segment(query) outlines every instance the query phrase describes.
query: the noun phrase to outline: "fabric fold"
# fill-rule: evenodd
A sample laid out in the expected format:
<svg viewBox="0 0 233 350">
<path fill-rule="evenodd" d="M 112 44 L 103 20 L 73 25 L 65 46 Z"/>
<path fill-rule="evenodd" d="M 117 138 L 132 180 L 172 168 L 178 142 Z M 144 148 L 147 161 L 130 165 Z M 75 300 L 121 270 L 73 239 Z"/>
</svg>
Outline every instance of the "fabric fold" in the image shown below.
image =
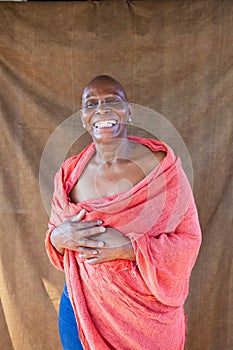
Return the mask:
<svg viewBox="0 0 233 350">
<path fill-rule="evenodd" d="M 64 270 L 71 300 L 74 308 L 81 339 L 85 349 L 105 350 L 112 349 L 123 350 L 160 349 L 165 350 L 170 349 L 179 350 L 183 349 L 185 338 L 185 319 L 183 305 L 188 293 L 190 274 L 198 254 L 201 241 L 201 233 L 192 192 L 179 160 L 168 146 L 157 140 L 137 138 L 132 136 L 128 138 L 135 142 L 139 142 L 154 151 L 165 151 L 166 155 L 162 162 L 149 174 L 131 189 L 116 195 L 100 198 L 95 198 L 75 204 L 69 201 L 69 194 L 89 160 L 95 152 L 94 144 L 89 145 L 82 153 L 65 161 L 55 178 L 55 188 L 52 203 L 51 216 L 46 237 L 46 247 L 50 260 L 58 270 Z M 103 219 L 103 225 L 116 228 L 131 239 L 136 257 L 136 262 L 125 260 L 118 260 L 89 266 L 79 259 L 78 254 L 73 251 L 66 250 L 63 258 L 50 243 L 50 235 L 53 229 L 67 218 L 78 213 L 83 208 L 87 211 L 86 220 Z"/>
</svg>

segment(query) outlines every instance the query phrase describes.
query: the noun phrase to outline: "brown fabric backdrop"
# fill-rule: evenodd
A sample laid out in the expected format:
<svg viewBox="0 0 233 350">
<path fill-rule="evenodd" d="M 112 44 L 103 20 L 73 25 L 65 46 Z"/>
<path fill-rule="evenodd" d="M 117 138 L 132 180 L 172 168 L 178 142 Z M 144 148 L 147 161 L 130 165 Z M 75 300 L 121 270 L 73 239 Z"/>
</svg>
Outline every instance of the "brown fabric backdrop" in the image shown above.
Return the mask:
<svg viewBox="0 0 233 350">
<path fill-rule="evenodd" d="M 191 279 L 190 294 L 186 304 L 188 320 L 188 349 L 193 350 L 233 349 L 232 264 L 232 234 L 230 227 L 232 212 L 231 152 L 232 120 L 233 5 L 232 0 L 162 1 L 112 1 L 17 3 L 0 3 L 0 95 L 1 141 L 0 158 L 1 164 L 0 239 L 0 289 L 1 293 L 0 316 L 0 327 L 1 350 L 48 350 L 61 349 L 57 329 L 57 308 L 64 279 L 63 274 L 57 271 L 50 265 L 44 247 L 44 237 L 47 226 L 48 217 L 41 200 L 38 177 L 41 155 L 51 134 L 60 123 L 79 109 L 81 92 L 87 81 L 97 74 L 109 74 L 120 80 L 128 92 L 130 101 L 150 107 L 165 116 L 178 130 L 190 152 L 194 170 L 194 192 L 198 206 L 203 233 L 203 245 Z"/>
</svg>

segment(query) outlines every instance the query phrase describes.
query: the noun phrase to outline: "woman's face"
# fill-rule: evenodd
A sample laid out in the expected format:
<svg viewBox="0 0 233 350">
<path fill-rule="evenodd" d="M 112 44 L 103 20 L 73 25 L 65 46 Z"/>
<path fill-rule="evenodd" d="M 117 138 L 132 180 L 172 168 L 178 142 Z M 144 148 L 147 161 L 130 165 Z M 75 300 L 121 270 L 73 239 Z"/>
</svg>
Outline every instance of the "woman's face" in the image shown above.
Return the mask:
<svg viewBox="0 0 233 350">
<path fill-rule="evenodd" d="M 84 125 L 87 130 L 91 135 L 94 141 L 99 143 L 109 141 L 113 139 L 126 137 L 126 128 L 127 120 L 131 113 L 131 109 L 124 92 L 119 85 L 110 81 L 105 80 L 103 81 L 98 81 L 93 83 L 85 89 L 83 93 L 81 118 Z"/>
</svg>

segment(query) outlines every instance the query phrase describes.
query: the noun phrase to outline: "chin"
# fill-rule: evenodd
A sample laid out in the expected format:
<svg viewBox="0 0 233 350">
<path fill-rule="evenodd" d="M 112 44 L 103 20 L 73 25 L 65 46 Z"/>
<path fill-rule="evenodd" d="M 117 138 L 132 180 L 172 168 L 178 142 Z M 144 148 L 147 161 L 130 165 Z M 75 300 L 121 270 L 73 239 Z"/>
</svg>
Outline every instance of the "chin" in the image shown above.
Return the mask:
<svg viewBox="0 0 233 350">
<path fill-rule="evenodd" d="M 127 138 L 127 132 L 125 127 L 123 130 L 120 130 L 120 129 L 116 132 L 110 132 L 107 130 L 103 131 L 99 133 L 93 132 L 93 131 L 90 133 L 95 144 L 96 143 L 102 143 L 114 141 L 124 138 Z"/>
<path fill-rule="evenodd" d="M 92 135 L 92 138 L 94 142 L 94 143 L 98 143 L 99 144 L 109 142 L 113 142 L 123 138 L 122 136 L 114 135 L 115 136 L 111 135 L 101 135 L 101 137 L 93 137 Z"/>
</svg>

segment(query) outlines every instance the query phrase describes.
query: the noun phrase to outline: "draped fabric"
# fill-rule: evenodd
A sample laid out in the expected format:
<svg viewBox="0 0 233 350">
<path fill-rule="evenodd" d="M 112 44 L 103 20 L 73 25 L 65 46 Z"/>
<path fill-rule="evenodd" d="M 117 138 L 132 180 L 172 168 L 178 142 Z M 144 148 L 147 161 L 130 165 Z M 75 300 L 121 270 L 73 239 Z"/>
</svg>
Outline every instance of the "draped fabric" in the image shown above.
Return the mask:
<svg viewBox="0 0 233 350">
<path fill-rule="evenodd" d="M 201 239 L 201 234 L 195 206 L 191 190 L 187 179 L 182 169 L 179 158 L 175 157 L 172 151 L 161 142 L 148 139 L 130 137 L 130 141 L 139 142 L 153 151 L 166 151 L 166 157 L 153 171 L 131 189 L 117 194 L 101 198 L 95 198 L 75 204 L 69 201 L 69 193 L 78 180 L 80 175 L 95 151 L 93 143 L 79 155 L 67 160 L 56 175 L 51 217 L 46 238 L 46 247 L 52 263 L 60 270 L 64 270 L 66 277 L 70 297 L 72 301 L 81 336 L 85 349 L 115 349 L 119 350 L 162 349 L 169 349 L 180 350 L 184 349 L 185 333 L 185 320 L 183 310 L 183 305 L 188 293 L 189 285 L 189 278 L 199 250 Z M 86 265 L 74 251 L 66 250 L 63 258 L 50 243 L 50 234 L 54 228 L 69 217 L 77 214 L 82 208 L 87 210 L 86 220 L 102 220 L 104 226 L 114 227 L 131 239 L 136 254 L 136 263 L 121 259 L 91 266 Z"/>
<path fill-rule="evenodd" d="M 71 115 L 79 110 L 82 90 L 90 79 L 99 74 L 108 74 L 119 80 L 126 89 L 130 102 L 149 107 L 164 116 L 179 132 L 190 154 L 194 172 L 194 193 L 203 234 L 203 242 L 199 256 L 191 276 L 189 295 L 185 304 L 187 319 L 187 345 L 190 350 L 233 349 L 232 274 L 232 128 L 232 64 L 233 56 L 232 39 L 233 5 L 231 0 L 162 1 L 121 1 L 48 2 L 0 2 L 0 158 L 1 162 L 0 205 L 0 298 L 0 328 L 1 350 L 48 350 L 61 349 L 57 329 L 57 309 L 64 282 L 63 272 L 56 271 L 50 263 L 44 248 L 44 234 L 47 228 L 48 216 L 40 196 L 39 174 L 41 158 L 47 142 L 56 128 Z M 53 192 L 53 177 L 64 159 L 57 159 L 57 152 L 67 139 L 60 136 L 58 145 L 48 160 L 48 172 L 45 178 L 47 196 Z M 85 133 L 70 149 L 66 157 L 79 154 L 90 141 Z M 143 130 L 135 129 L 131 133 L 143 137 L 148 135 Z M 54 172 L 49 170 L 52 164 L 56 168 Z"/>
</svg>

